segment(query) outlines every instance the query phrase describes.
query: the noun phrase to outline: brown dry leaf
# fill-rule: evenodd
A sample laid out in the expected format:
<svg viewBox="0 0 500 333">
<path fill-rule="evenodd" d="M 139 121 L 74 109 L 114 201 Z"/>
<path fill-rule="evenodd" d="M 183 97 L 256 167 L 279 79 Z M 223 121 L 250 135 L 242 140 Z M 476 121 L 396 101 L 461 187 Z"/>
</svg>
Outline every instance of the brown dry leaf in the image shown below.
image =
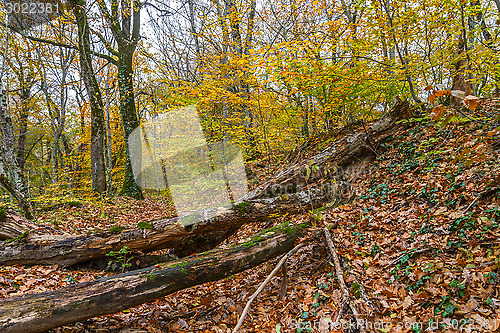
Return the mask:
<svg viewBox="0 0 500 333">
<path fill-rule="evenodd" d="M 468 313 L 475 309 L 480 304 L 473 298 L 475 297 L 471 297 L 467 303 L 462 305 L 458 307 L 457 314 L 463 314 Z"/>
<path fill-rule="evenodd" d="M 439 215 L 447 211 L 448 209 L 448 207 L 447 206 L 443 206 L 439 208 L 435 211 L 435 213 L 433 214 L 438 215 Z"/>
<path fill-rule="evenodd" d="M 407 309 L 411 304 L 412 306 L 413 301 L 411 297 L 412 296 L 408 296 L 404 299 L 403 304 L 403 309 Z"/>
<path fill-rule="evenodd" d="M 402 298 L 407 296 L 407 292 L 406 288 L 402 287 L 401 286 L 398 290 L 398 295 Z"/>
<path fill-rule="evenodd" d="M 447 90 L 435 90 L 434 93 L 435 96 L 438 97 L 446 96 L 450 95 L 451 92 Z"/>
</svg>

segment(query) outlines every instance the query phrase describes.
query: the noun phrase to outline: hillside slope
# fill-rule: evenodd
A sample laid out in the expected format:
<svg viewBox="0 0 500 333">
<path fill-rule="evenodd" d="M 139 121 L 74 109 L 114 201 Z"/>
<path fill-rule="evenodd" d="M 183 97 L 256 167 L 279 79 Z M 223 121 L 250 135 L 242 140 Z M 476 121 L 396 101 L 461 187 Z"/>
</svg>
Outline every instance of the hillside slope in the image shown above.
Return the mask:
<svg viewBox="0 0 500 333">
<path fill-rule="evenodd" d="M 341 302 L 341 291 L 321 233 L 325 227 L 331 231 L 351 295 L 351 303 L 359 310 L 365 331 L 394 332 L 422 332 L 429 328 L 442 331 L 451 331 L 458 327 L 471 331 L 492 331 L 500 326 L 500 300 L 498 288 L 500 200 L 499 196 L 500 166 L 498 118 L 498 101 L 483 102 L 485 108 L 471 119 L 464 116 L 454 117 L 445 125 L 428 117 L 406 120 L 406 127 L 372 150 L 372 154 L 354 176 L 346 173 L 344 203 L 328 204 L 322 209 L 296 215 L 272 216 L 272 222 L 311 220 L 314 225 L 307 240 L 308 244 L 289 260 L 287 295 L 279 300 L 281 276 L 275 277 L 254 302 L 241 332 L 315 332 L 346 331 L 340 327 L 355 323 L 348 310 Z M 63 332 L 230 332 L 235 325 L 248 299 L 276 264 L 275 260 L 223 280 L 184 290 L 150 303 L 113 315 L 91 319 L 55 331 Z M 108 273 L 83 269 L 70 271 L 56 267 L 41 267 L 1 266 L 0 271 L 0 296 L 56 289 L 60 286 L 91 280 Z M 226 242 L 241 241 L 264 227 L 264 222 L 246 225 Z M 70 220 L 58 222 L 70 231 L 73 227 Z"/>
</svg>

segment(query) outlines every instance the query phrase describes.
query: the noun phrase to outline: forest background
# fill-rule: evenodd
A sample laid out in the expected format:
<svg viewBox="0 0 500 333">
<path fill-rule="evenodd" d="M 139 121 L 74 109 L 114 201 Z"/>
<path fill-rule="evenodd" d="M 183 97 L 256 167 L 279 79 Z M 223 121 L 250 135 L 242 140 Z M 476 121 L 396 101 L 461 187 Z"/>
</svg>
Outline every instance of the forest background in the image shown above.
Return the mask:
<svg viewBox="0 0 500 333">
<path fill-rule="evenodd" d="M 66 196 L 77 197 L 126 195 L 141 199 L 144 193 L 133 177 L 127 141 L 133 129 L 179 107 L 196 105 L 207 142 L 229 139 L 241 147 L 250 174 L 252 164 L 264 163 L 271 168 L 283 164 L 295 148 L 349 125 L 371 120 L 388 110 L 396 96 L 411 99 L 420 107 L 439 113 L 448 105 L 462 105 L 464 96 L 488 97 L 500 92 L 500 71 L 498 41 L 500 17 L 500 1 L 380 1 L 225 0 L 197 1 L 193 0 L 141 2 L 137 0 L 85 2 L 80 0 L 57 4 L 64 11 L 51 15 L 52 20 L 42 24 L 37 17 L 7 15 L 10 7 L 3 3 L 1 36 L 2 77 L 7 103 L 1 113 L 2 150 L 1 169 L 4 203 L 18 201 L 28 215 L 31 203 Z"/>
</svg>

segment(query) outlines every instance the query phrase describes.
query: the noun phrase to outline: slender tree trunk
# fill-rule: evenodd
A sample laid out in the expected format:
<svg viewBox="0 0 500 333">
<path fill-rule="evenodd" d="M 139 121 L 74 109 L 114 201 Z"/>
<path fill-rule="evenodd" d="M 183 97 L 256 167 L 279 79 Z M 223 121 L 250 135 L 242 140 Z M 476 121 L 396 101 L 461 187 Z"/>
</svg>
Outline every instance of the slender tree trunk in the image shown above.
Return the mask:
<svg viewBox="0 0 500 333">
<path fill-rule="evenodd" d="M 467 50 L 467 45 L 466 30 L 464 16 L 464 9 L 461 5 L 461 16 L 462 30 L 459 36 L 457 48 L 458 61 L 454 64 L 455 70 L 455 74 L 452 79 L 452 90 L 457 90 L 464 91 L 466 96 L 471 93 L 471 87 L 466 77 L 465 71 L 466 71 L 468 63 Z M 451 96 L 451 105 L 455 107 L 462 107 L 462 99 L 457 97 Z"/>
<path fill-rule="evenodd" d="M 21 104 L 22 104 L 20 112 L 19 125 L 19 135 L 17 144 L 16 155 L 19 167 L 21 171 L 24 171 L 25 159 L 25 152 L 27 133 L 27 126 L 30 106 L 29 105 L 30 99 L 30 95 L 31 87 L 26 87 L 22 89 L 21 98 Z"/>
<path fill-rule="evenodd" d="M 192 35 L 194 41 L 195 51 L 196 51 L 197 61 L 201 62 L 202 61 L 200 51 L 200 46 L 198 34 L 196 30 L 195 20 L 194 5 L 194 0 L 188 0 L 189 13 L 190 31 Z"/>
<path fill-rule="evenodd" d="M 31 60 L 26 60 L 20 59 L 16 53 L 13 58 L 17 61 L 18 67 L 14 69 L 13 61 L 8 61 L 13 68 L 19 82 L 19 97 L 20 101 L 19 118 L 19 131 L 16 150 L 15 151 L 18 164 L 22 172 L 24 172 L 26 143 L 28 126 L 28 121 L 31 105 L 30 106 L 31 98 L 31 90 L 34 84 L 34 71 L 32 65 Z M 28 52 L 27 57 L 31 58 L 30 52 Z"/>
<path fill-rule="evenodd" d="M 81 74 L 89 97 L 91 110 L 91 159 L 92 181 L 92 191 L 102 194 L 106 193 L 105 159 L 104 152 L 104 141 L 105 131 L 103 105 L 101 93 L 92 65 L 92 57 L 90 45 L 89 26 L 86 11 L 86 4 L 85 0 L 69 0 L 72 10 L 77 22 L 78 34 L 78 44 Z"/>
<path fill-rule="evenodd" d="M 8 192 L 15 197 L 24 215 L 29 219 L 33 218 L 31 206 L 29 198 L 29 189 L 26 183 L 23 172 L 19 165 L 17 157 L 14 150 L 15 138 L 10 113 L 7 102 L 7 92 L 3 87 L 3 83 L 1 80 L 4 74 L 5 62 L 3 62 L 0 71 L 0 131 L 1 135 L 0 150 L 0 182 Z"/>
<path fill-rule="evenodd" d="M 107 101 L 106 110 L 106 129 L 107 133 L 106 144 L 106 169 L 107 179 L 106 196 L 112 196 L 112 187 L 113 182 L 112 171 L 113 167 L 112 156 L 112 138 L 110 124 L 110 120 L 109 101 Z"/>
<path fill-rule="evenodd" d="M 112 186 L 113 182 L 112 175 L 113 162 L 112 161 L 112 134 L 110 126 L 110 103 L 111 97 L 113 93 L 113 87 L 110 87 L 109 80 L 110 82 L 110 73 L 109 66 L 107 72 L 106 89 L 105 87 L 107 97 L 106 102 L 105 110 L 106 114 L 106 146 L 105 150 L 107 183 L 106 192 L 106 196 L 112 196 Z"/>
</svg>

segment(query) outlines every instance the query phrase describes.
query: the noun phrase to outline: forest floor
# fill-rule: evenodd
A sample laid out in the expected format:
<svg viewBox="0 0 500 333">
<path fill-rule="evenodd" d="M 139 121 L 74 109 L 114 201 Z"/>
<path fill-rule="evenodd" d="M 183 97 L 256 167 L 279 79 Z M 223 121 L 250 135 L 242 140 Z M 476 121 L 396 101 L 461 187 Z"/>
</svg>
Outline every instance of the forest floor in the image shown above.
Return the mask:
<svg viewBox="0 0 500 333">
<path fill-rule="evenodd" d="M 324 227 L 330 228 L 344 271 L 344 278 L 350 289 L 352 301 L 360 313 L 366 331 L 387 332 L 461 331 L 470 332 L 496 331 L 500 325 L 499 265 L 500 209 L 500 163 L 498 122 L 486 124 L 458 116 L 445 126 L 428 119 L 415 119 L 376 149 L 373 161 L 356 179 L 349 180 L 352 201 L 311 212 L 305 206 L 303 214 L 273 217 L 274 224 L 286 221 L 312 221 L 311 241 L 288 261 L 288 290 L 284 299 L 279 299 L 281 273 L 275 276 L 253 303 L 241 332 L 342 332 L 338 325 L 324 325 L 336 321 L 341 307 L 341 293 L 331 258 L 320 234 Z M 50 332 L 231 332 L 248 300 L 277 263 L 277 259 L 222 280 L 183 290 L 149 303 L 115 314 L 95 318 L 57 329 Z M 106 202 L 83 202 L 81 207 L 68 207 L 41 213 L 38 219 L 65 233 L 93 232 L 116 226 L 136 227 L 136 222 L 174 215 L 169 200 L 155 194 L 142 202 L 120 198 L 110 199 Z M 0 297 L 51 290 L 115 273 L 86 268 L 64 269 L 57 266 L 0 266 Z M 264 227 L 264 222 L 244 225 L 227 243 L 244 240 Z M 315 142 L 301 160 L 325 142 Z M 343 320 L 355 320 L 344 311 Z M 498 114 L 497 104 L 489 107 Z M 370 302 L 363 301 L 363 294 L 367 295 Z"/>
</svg>

